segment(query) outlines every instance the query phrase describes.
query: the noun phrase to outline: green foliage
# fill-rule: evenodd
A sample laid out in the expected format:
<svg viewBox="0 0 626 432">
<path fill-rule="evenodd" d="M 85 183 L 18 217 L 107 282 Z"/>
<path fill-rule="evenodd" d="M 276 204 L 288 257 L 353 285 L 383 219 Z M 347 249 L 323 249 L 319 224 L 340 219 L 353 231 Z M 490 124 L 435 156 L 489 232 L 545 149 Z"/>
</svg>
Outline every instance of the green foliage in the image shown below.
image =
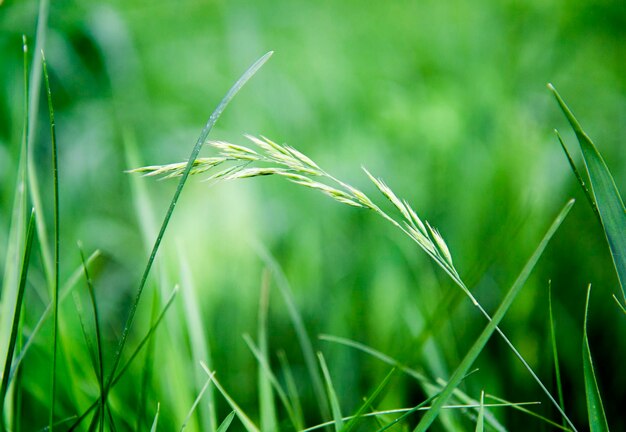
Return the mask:
<svg viewBox="0 0 626 432">
<path fill-rule="evenodd" d="M 269 430 L 413 430 L 418 423 L 440 430 L 505 430 L 594 428 L 620 430 L 626 427 L 618 402 L 626 397 L 621 371 L 626 337 L 614 320 L 623 319 L 624 299 L 596 314 L 622 277 L 624 207 L 618 189 L 624 175 L 619 125 L 625 124 L 623 105 L 624 11 L 622 5 L 583 0 L 573 9 L 560 0 L 537 2 L 380 2 L 376 3 L 263 1 L 256 3 L 183 1 L 150 5 L 116 0 L 64 4 L 42 0 L 0 2 L 0 271 L 3 279 L 0 294 L 1 427 L 10 430 Z M 528 252 L 537 249 L 536 237 L 560 201 L 584 195 L 592 206 L 576 206 L 546 249 L 506 314 L 497 305 L 506 293 Z M 573 136 L 558 134 L 566 159 L 550 143 L 550 129 L 559 119 L 542 86 L 554 79 L 585 125 L 585 133 L 555 90 L 556 98 L 579 140 L 584 167 L 565 145 Z M 278 53 L 216 121 L 238 84 L 214 112 L 198 139 L 193 132 L 249 62 L 271 48 Z M 586 281 L 593 281 L 599 306 L 588 295 L 584 317 L 570 312 L 582 309 Z M 167 180 L 156 182 L 123 172 L 150 163 L 142 172 Z M 28 212 L 36 208 L 30 234 L 38 240 L 28 247 Z M 25 251 L 31 253 L 27 276 L 21 277 Z M 235 144 L 243 131 L 249 134 L 251 146 Z M 584 191 L 573 189 L 568 163 Z M 221 181 L 255 177 L 246 183 Z M 587 136 L 602 144 L 602 155 Z M 583 364 L 579 359 L 583 327 Z M 344 205 L 320 198 L 317 191 Z M 490 340 L 485 328 L 500 335 Z"/>
</svg>

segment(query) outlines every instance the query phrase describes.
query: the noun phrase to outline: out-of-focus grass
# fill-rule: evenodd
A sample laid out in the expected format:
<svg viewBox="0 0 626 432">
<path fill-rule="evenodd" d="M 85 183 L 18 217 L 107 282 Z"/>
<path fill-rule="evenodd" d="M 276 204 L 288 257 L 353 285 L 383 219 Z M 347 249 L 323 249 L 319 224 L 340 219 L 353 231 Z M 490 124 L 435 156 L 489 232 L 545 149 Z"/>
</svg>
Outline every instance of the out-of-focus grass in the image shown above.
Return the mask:
<svg viewBox="0 0 626 432">
<path fill-rule="evenodd" d="M 481 2 L 382 2 L 365 6 L 357 2 L 210 2 L 185 0 L 170 4 L 141 1 L 52 2 L 46 51 L 55 98 L 63 228 L 61 281 L 81 265 L 75 243 L 82 239 L 88 252 L 101 248 L 105 257 L 94 277 L 102 320 L 105 362 L 110 360 L 146 255 L 128 175 L 124 141 L 135 141 L 141 164 L 185 160 L 202 124 L 235 76 L 264 51 L 276 50 L 274 58 L 233 103 L 218 125 L 212 137 L 237 141 L 242 133 L 261 134 L 292 144 L 356 187 L 368 187 L 357 170 L 361 163 L 394 184 L 394 190 L 424 211 L 445 236 L 464 279 L 492 312 L 533 247 L 538 233 L 568 195 L 583 198 L 551 133 L 554 126 L 565 127 L 544 85 L 553 81 L 581 119 L 611 167 L 618 187 L 623 190 L 626 153 L 620 150 L 626 126 L 626 80 L 624 76 L 626 6 L 618 1 Z M 329 333 L 361 341 L 436 376 L 447 376 L 456 366 L 484 324 L 465 300 L 440 304 L 456 291 L 409 242 L 369 215 L 272 179 L 211 187 L 192 179 L 183 195 L 163 245 L 160 264 L 172 280 L 158 282 L 164 292 L 180 280 L 178 246 L 184 248 L 218 379 L 249 415 L 256 416 L 256 362 L 240 335 L 257 332 L 258 289 L 264 264 L 253 245 L 261 240 L 278 260 L 293 288 L 297 305 L 310 335 Z M 550 381 L 552 361 L 548 329 L 547 280 L 552 279 L 554 316 L 567 412 L 583 425 L 585 414 L 581 368 L 580 343 L 586 283 L 594 282 L 587 329 L 607 416 L 616 429 L 626 427 L 614 401 L 625 400 L 624 333 L 618 310 L 607 301 L 617 284 L 602 234 L 590 209 L 577 204 L 504 321 L 503 328 L 545 380 Z M 0 263 L 4 263 L 23 119 L 21 35 L 34 36 L 38 2 L 6 0 L 0 10 Z M 387 366 L 339 346 L 315 343 L 323 351 L 344 414 L 353 411 L 388 372 Z M 538 392 L 505 347 L 494 339 L 478 360 L 481 371 L 465 380 L 463 389 L 478 399 L 481 389 L 509 400 L 534 400 Z M 191 363 L 152 381 L 143 424 L 152 424 L 160 400 L 159 428 L 179 427 L 204 380 Z M 274 294 L 267 317 L 270 359 L 277 365 L 275 351 L 284 349 L 300 391 L 307 421 L 319 413 L 287 310 Z M 51 328 L 45 328 L 30 357 L 24 359 L 24 406 L 33 407 L 23 428 L 43 427 L 47 413 L 43 371 Z M 41 173 L 50 172 L 49 139 L 42 105 L 34 157 Z M 387 393 L 389 406 L 416 405 L 423 400 L 414 384 L 402 381 Z M 145 182 L 158 221 L 176 187 L 169 182 Z M 31 329 L 47 304 L 44 291 L 27 289 L 25 329 Z M 436 311 L 446 316 L 419 351 L 413 348 Z M 136 397 L 134 380 L 120 383 L 112 406 Z M 79 330 L 65 342 L 78 359 L 89 359 Z M 168 392 L 181 390 L 175 379 L 189 380 L 188 390 L 176 410 Z M 97 381 L 86 366 L 83 381 L 72 385 L 97 394 Z M 157 334 L 155 361 L 176 335 Z M 138 329 L 149 328 L 150 301 L 141 306 Z M 33 287 L 46 280 L 40 265 L 30 269 Z M 219 398 L 217 420 L 225 419 L 231 409 Z M 47 220 L 52 220 L 51 193 L 43 194 Z M 496 413 L 513 425 L 521 414 L 504 411 Z M 41 174 L 41 190 L 52 191 L 52 177 Z M 66 413 L 67 393 L 61 390 L 60 415 Z M 69 302 L 61 308 L 61 317 L 74 313 Z M 142 376 L 138 364 L 128 376 Z M 135 343 L 145 334 L 137 330 Z"/>
</svg>

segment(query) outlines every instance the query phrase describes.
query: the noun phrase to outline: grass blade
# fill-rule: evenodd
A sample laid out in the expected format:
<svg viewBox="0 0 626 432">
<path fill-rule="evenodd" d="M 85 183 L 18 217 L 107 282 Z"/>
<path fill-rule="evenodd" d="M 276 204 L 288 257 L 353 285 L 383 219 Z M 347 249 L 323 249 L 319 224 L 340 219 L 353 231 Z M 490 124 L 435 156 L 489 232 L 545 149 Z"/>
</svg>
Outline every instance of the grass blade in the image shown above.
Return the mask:
<svg viewBox="0 0 626 432">
<path fill-rule="evenodd" d="M 278 356 L 284 376 L 288 398 L 291 406 L 293 410 L 293 414 L 295 418 L 295 424 L 300 425 L 302 429 L 304 426 L 304 419 L 295 378 L 285 352 L 283 351 L 278 351 Z"/>
<path fill-rule="evenodd" d="M 416 427 L 414 432 L 422 432 L 426 431 L 437 417 L 441 408 L 459 384 L 483 349 L 498 325 L 504 317 L 517 295 L 520 291 L 548 243 L 568 213 L 574 203 L 572 199 L 564 207 L 554 221 L 535 250 L 517 278 L 488 324 L 467 353 L 448 381 L 440 395 Z"/>
<path fill-rule="evenodd" d="M 363 417 L 366 411 L 374 402 L 378 397 L 382 391 L 386 388 L 390 381 L 396 370 L 394 367 L 385 377 L 382 382 L 378 385 L 374 391 L 361 406 L 356 413 L 348 423 L 343 430 L 343 432 L 349 432 L 355 428 Z"/>
<path fill-rule="evenodd" d="M 249 335 L 246 334 L 243 336 L 246 343 L 259 363 L 259 374 L 263 375 L 268 384 L 274 387 L 286 410 L 295 429 L 299 430 L 303 428 L 303 424 L 299 420 L 285 391 L 280 384 L 278 380 L 271 370 L 268 358 L 264 356 L 260 348 L 255 345 Z M 273 393 L 271 392 L 265 397 L 273 397 Z M 271 426 L 277 428 L 276 422 Z M 264 427 L 262 431 L 270 430 Z M 273 407 L 273 413 L 275 416 L 275 408 Z"/>
<path fill-rule="evenodd" d="M 338 432 L 342 430 L 344 426 L 343 419 L 339 402 L 335 391 L 332 382 L 328 368 L 324 358 L 321 352 L 318 352 L 318 357 L 320 365 L 326 385 L 326 388 L 334 420 L 335 430 Z"/>
<path fill-rule="evenodd" d="M 230 396 L 221 385 L 214 376 L 216 372 L 211 372 L 203 362 L 201 366 L 209 376 L 210 379 L 223 396 L 234 411 L 248 432 L 260 432 L 259 428 L 255 425 L 245 413 L 239 406 Z"/>
<path fill-rule="evenodd" d="M 185 418 L 185 419 L 181 427 L 180 431 L 183 432 L 191 418 L 196 408 L 200 402 L 204 394 L 208 388 L 212 380 L 208 379 L 207 380 L 200 391 L 190 410 Z"/>
<path fill-rule="evenodd" d="M 258 320 L 258 340 L 259 345 L 257 349 L 259 365 L 258 370 L 258 378 L 259 406 L 261 417 L 261 429 L 268 432 L 277 430 L 277 424 L 276 407 L 274 401 L 274 393 L 272 389 L 272 385 L 281 389 L 281 398 L 289 409 L 290 417 L 294 420 L 292 411 L 285 393 L 280 386 L 277 386 L 278 382 L 271 371 L 270 364 L 267 331 L 267 318 L 269 307 L 270 285 L 270 277 L 269 270 L 264 269 L 262 277 L 259 305 Z M 254 345 L 251 338 L 246 335 L 244 337 L 250 348 L 252 349 Z"/>
<path fill-rule="evenodd" d="M 217 430 L 217 432 L 226 432 L 230 426 L 234 417 L 236 413 L 235 410 L 228 415 L 220 425 Z"/>
<path fill-rule="evenodd" d="M 9 342 L 7 349 L 7 353 L 5 361 L 4 370 L 0 387 L 0 430 L 5 431 L 4 412 L 4 404 L 8 389 L 12 361 L 18 334 L 22 304 L 26 283 L 27 276 L 30 260 L 34 235 L 35 219 L 34 210 L 33 208 L 29 221 L 23 259 L 22 262 L 20 279 L 15 307 L 15 311 L 13 315 L 13 320 Z"/>
<path fill-rule="evenodd" d="M 130 329 L 134 321 L 135 314 L 154 261 L 164 235 L 183 188 L 195 161 L 210 132 L 229 103 L 250 78 L 260 69 L 274 52 L 268 52 L 247 69 L 226 94 L 212 114 L 200 134 L 193 148 L 185 169 L 181 177 L 173 197 L 168 208 L 141 279 L 121 336 L 117 351 L 114 357 L 107 382 L 105 396 L 110 388 L 121 358 L 121 355 L 127 340 Z"/>
<path fill-rule="evenodd" d="M 550 326 L 551 342 L 554 364 L 556 384 L 557 388 L 557 392 L 559 399 L 559 403 L 562 410 L 565 409 L 563 392 L 561 378 L 559 361 L 558 352 L 556 341 L 556 334 L 554 320 L 553 316 L 552 299 L 552 286 L 550 280 L 549 287 L 549 318 Z M 563 426 L 567 426 L 564 420 L 563 421 Z"/>
<path fill-rule="evenodd" d="M 151 431 L 152 432 L 156 432 L 157 430 L 159 416 L 160 410 L 160 403 L 158 403 L 157 406 L 157 410 L 152 424 Z"/>
<path fill-rule="evenodd" d="M 306 330 L 302 317 L 299 312 L 294 300 L 289 282 L 277 261 L 263 245 L 257 244 L 256 246 L 257 252 L 266 265 L 274 275 L 274 279 L 284 301 L 286 306 L 300 346 L 313 387 L 320 411 L 323 419 L 329 419 L 330 415 L 324 389 L 323 381 L 318 368 L 312 342 Z"/>
<path fill-rule="evenodd" d="M 95 329 L 96 333 L 96 342 L 98 373 L 97 372 L 101 401 L 101 408 L 103 411 L 105 407 L 104 390 L 104 368 L 101 336 L 100 321 L 94 287 L 88 269 L 82 245 L 78 244 L 82 264 L 87 284 L 93 312 L 94 316 Z M 102 432 L 104 427 L 104 418 L 101 418 L 100 431 Z"/>
<path fill-rule="evenodd" d="M 481 391 L 480 400 L 480 405 L 476 426 L 475 431 L 478 432 L 484 432 L 484 407 L 485 409 L 484 400 L 484 391 Z"/>
<path fill-rule="evenodd" d="M 172 304 L 178 291 L 178 286 L 175 286 L 163 309 L 146 334 L 137 346 L 125 364 L 114 378 L 109 388 L 113 387 L 118 383 L 129 368 L 144 346 L 151 340 L 153 335 L 157 328 L 164 318 L 166 313 Z M 97 407 L 100 402 L 100 398 L 97 399 L 81 416 L 77 418 L 75 422 L 68 430 L 68 432 L 76 430 L 87 416 Z"/>
<path fill-rule="evenodd" d="M 593 196 L 609 246 L 611 254 L 622 290 L 623 299 L 626 303 L 626 238 L 624 234 L 626 230 L 626 210 L 614 180 L 603 158 L 590 138 L 584 131 L 575 117 L 554 87 L 550 83 L 547 87 L 551 90 L 577 137 L 588 176 L 590 180 Z"/>
<path fill-rule="evenodd" d="M 591 284 L 589 284 L 586 297 L 585 312 L 583 334 L 583 345 L 582 349 L 583 359 L 583 366 L 589 425 L 591 432 L 600 432 L 609 431 L 609 429 L 602 401 L 594 371 L 593 361 L 591 355 L 587 332 L 588 309 L 591 290 Z"/>
<path fill-rule="evenodd" d="M 58 155 L 56 139 L 56 128 L 50 83 L 46 60 L 43 51 L 41 51 L 44 80 L 46 89 L 48 105 L 52 151 L 53 186 L 54 216 L 54 275 L 52 295 L 53 301 L 53 348 L 51 394 L 51 401 L 49 425 L 51 432 L 53 431 L 53 427 L 56 399 L 56 381 L 57 365 L 58 329 L 59 292 L 60 250 L 60 233 L 59 200 L 58 161 Z"/>
</svg>

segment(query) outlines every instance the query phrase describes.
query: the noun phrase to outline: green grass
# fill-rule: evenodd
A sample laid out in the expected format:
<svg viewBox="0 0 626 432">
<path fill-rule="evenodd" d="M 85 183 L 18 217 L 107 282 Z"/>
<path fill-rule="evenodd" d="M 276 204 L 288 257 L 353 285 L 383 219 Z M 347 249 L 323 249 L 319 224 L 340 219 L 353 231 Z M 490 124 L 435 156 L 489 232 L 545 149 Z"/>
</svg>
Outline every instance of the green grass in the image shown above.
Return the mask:
<svg viewBox="0 0 626 432">
<path fill-rule="evenodd" d="M 621 430 L 626 426 L 618 400 L 623 400 L 624 314 L 624 206 L 619 190 L 624 171 L 620 152 L 624 78 L 621 68 L 624 8 L 583 1 L 575 11 L 556 0 L 522 6 L 488 1 L 471 6 L 433 2 L 363 5 L 344 3 L 295 4 L 281 0 L 246 6 L 181 0 L 175 7 L 108 0 L 97 5 L 6 0 L 0 7 L 0 144 L 0 365 L 0 430 L 368 431 L 373 430 Z M 574 132 L 557 133 L 563 156 L 549 131 L 568 123 Z M 545 93 L 544 82 L 556 81 L 581 123 L 553 86 Z M 580 153 L 568 144 L 576 138 Z"/>
</svg>

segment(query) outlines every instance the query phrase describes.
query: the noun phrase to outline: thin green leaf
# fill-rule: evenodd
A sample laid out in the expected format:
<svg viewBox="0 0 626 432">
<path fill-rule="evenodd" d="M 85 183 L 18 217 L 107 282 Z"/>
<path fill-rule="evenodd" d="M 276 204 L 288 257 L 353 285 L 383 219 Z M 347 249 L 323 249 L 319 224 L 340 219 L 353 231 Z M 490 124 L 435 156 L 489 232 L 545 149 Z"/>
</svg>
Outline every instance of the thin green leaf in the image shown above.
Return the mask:
<svg viewBox="0 0 626 432">
<path fill-rule="evenodd" d="M 208 379 L 207 380 L 203 386 L 195 400 L 182 425 L 180 431 L 183 432 L 191 418 L 195 410 L 199 403 L 200 403 L 201 399 L 208 388 L 212 380 Z"/>
<path fill-rule="evenodd" d="M 609 429 L 602 401 L 594 371 L 594 368 L 587 333 L 588 312 L 591 289 L 591 284 L 589 284 L 587 292 L 584 321 L 582 355 L 583 353 L 583 367 L 589 424 L 591 432 L 600 432 L 609 431 Z"/>
<path fill-rule="evenodd" d="M 573 200 L 570 200 L 561 211 L 548 230 L 500 305 L 488 324 L 467 353 L 448 381 L 448 382 L 431 408 L 421 420 L 415 429 L 415 432 L 422 432 L 426 431 L 437 417 L 441 408 L 459 384 L 485 346 L 498 325 L 504 317 L 517 295 L 520 291 L 548 243 L 568 213 L 573 204 Z"/>
<path fill-rule="evenodd" d="M 244 73 L 229 90 L 213 112 L 200 134 L 192 150 L 185 169 L 182 175 L 164 218 L 159 232 L 149 257 L 128 315 L 111 368 L 107 382 L 105 395 L 111 386 L 121 358 L 122 353 L 132 326 L 139 302 L 164 235 L 183 188 L 192 169 L 195 161 L 210 132 L 225 109 L 234 97 L 246 83 L 263 65 L 273 53 L 270 51 L 260 58 L 244 72 Z"/>
<path fill-rule="evenodd" d="M 159 416 L 160 408 L 160 403 L 158 403 L 157 406 L 157 410 L 152 424 L 151 431 L 152 432 L 156 432 L 157 430 Z"/>
<path fill-rule="evenodd" d="M 484 400 L 484 391 L 485 390 L 481 391 L 480 400 L 480 406 L 477 419 L 475 431 L 478 432 L 484 432 L 484 413 L 485 409 Z"/>
<path fill-rule="evenodd" d="M 58 329 L 59 294 L 60 252 L 60 233 L 59 200 L 58 161 L 58 155 L 56 139 L 56 128 L 50 83 L 46 60 L 43 51 L 41 51 L 44 80 L 46 89 L 48 105 L 52 152 L 54 219 L 54 277 L 52 294 L 53 304 L 53 338 L 52 343 L 53 357 L 52 361 L 51 398 L 49 425 L 52 432 L 53 426 L 56 401 L 57 367 Z"/>
<path fill-rule="evenodd" d="M 569 164 L 579 184 L 583 190 L 584 194 L 592 209 L 597 217 L 599 222 L 601 223 L 600 215 L 595 201 L 593 195 L 587 186 L 587 184 L 581 175 L 576 166 L 571 155 L 568 150 L 558 130 L 555 130 L 555 133 L 560 144 L 565 154 Z"/>
<path fill-rule="evenodd" d="M 223 396 L 234 411 L 248 432 L 260 432 L 260 430 L 239 406 L 230 396 L 221 385 L 215 377 L 215 372 L 211 372 L 204 363 L 201 363 L 202 368 L 203 368 L 213 383 Z"/>
<path fill-rule="evenodd" d="M 300 346 L 313 387 L 321 414 L 323 419 L 330 419 L 330 414 L 325 394 L 323 381 L 318 368 L 312 343 L 304 325 L 304 322 L 296 305 L 289 282 L 277 261 L 264 246 L 259 243 L 255 245 L 257 253 L 273 274 L 276 285 L 285 303 Z"/>
<path fill-rule="evenodd" d="M 326 384 L 326 388 L 328 397 L 333 414 L 335 429 L 338 432 L 342 430 L 344 425 L 340 406 L 337 395 L 334 388 L 327 365 L 323 356 L 321 352 L 318 352 L 317 354 L 324 379 Z"/>
<path fill-rule="evenodd" d="M 11 367 L 17 339 L 23 300 L 30 260 L 35 229 L 35 215 L 33 208 L 28 225 L 27 234 L 20 274 L 20 278 L 12 324 L 10 337 L 7 349 L 7 353 L 4 366 L 4 371 L 0 388 L 0 430 L 5 430 L 4 409 L 4 405 L 9 383 Z"/>
<path fill-rule="evenodd" d="M 216 432 L 226 432 L 230 426 L 231 423 L 235 416 L 236 412 L 232 411 L 224 420 L 220 425 L 217 430 Z"/>
<path fill-rule="evenodd" d="M 284 351 L 278 351 L 278 357 L 284 376 L 288 398 L 294 414 L 293 414 L 296 420 L 295 423 L 304 426 L 304 419 L 299 397 L 296 381 L 286 355 Z"/>
<path fill-rule="evenodd" d="M 626 238 L 624 234 L 626 230 L 626 210 L 614 180 L 604 160 L 589 136 L 585 133 L 575 117 L 554 87 L 549 83 L 549 88 L 552 92 L 576 135 L 580 146 L 595 202 L 597 206 L 621 287 L 624 301 L 626 302 Z"/>
<path fill-rule="evenodd" d="M 267 318 L 269 307 L 270 285 L 270 276 L 269 272 L 266 268 L 263 272 L 260 293 L 258 319 L 258 335 L 259 345 L 255 357 L 258 353 L 258 386 L 261 421 L 261 429 L 268 432 L 277 430 L 277 418 L 272 387 L 273 386 L 281 389 L 281 398 L 286 407 L 289 407 L 290 414 L 293 414 L 285 393 L 279 385 L 271 370 L 270 365 L 267 331 Z M 246 342 L 251 349 L 254 349 L 254 344 L 248 335 L 243 335 Z"/>
<path fill-rule="evenodd" d="M 386 388 L 390 381 L 396 370 L 394 367 L 390 371 L 367 399 L 360 407 L 352 418 L 348 423 L 343 430 L 343 432 L 349 432 L 355 428 L 363 417 L 366 412 L 378 397 L 382 391 Z"/>
<path fill-rule="evenodd" d="M 559 399 L 559 403 L 562 410 L 565 409 L 563 392 L 561 378 L 559 361 L 558 352 L 556 341 L 556 333 L 553 314 L 552 301 L 552 288 L 551 281 L 549 281 L 549 316 L 551 339 L 551 344 L 552 348 L 554 365 L 557 390 Z M 566 426 L 564 419 L 563 420 L 563 426 Z"/>
<path fill-rule="evenodd" d="M 147 342 L 151 340 L 153 335 L 157 328 L 164 318 L 166 313 L 172 304 L 178 291 L 178 286 L 175 286 L 163 309 L 157 318 L 152 324 L 150 328 L 144 337 L 137 346 L 125 364 L 116 375 L 109 388 L 109 389 L 115 386 L 121 379 L 130 367 L 133 362 Z M 96 399 L 82 415 L 77 418 L 75 422 L 68 430 L 68 432 L 76 430 L 82 422 L 100 403 L 100 398 Z"/>
<path fill-rule="evenodd" d="M 285 408 L 295 429 L 299 430 L 303 428 L 303 423 L 299 420 L 285 391 L 280 384 L 278 380 L 271 370 L 268 358 L 264 356 L 260 349 L 253 342 L 249 335 L 245 334 L 243 337 L 246 343 L 259 363 L 259 374 L 262 374 L 269 385 L 273 386 Z M 273 393 L 271 391 L 267 397 L 273 397 Z M 272 427 L 277 427 L 275 422 Z M 264 428 L 262 430 L 264 431 L 269 430 Z"/>
<path fill-rule="evenodd" d="M 486 398 L 494 400 L 498 402 L 509 404 L 512 408 L 536 418 L 548 424 L 553 427 L 566 431 L 571 431 L 571 429 L 565 426 L 559 424 L 545 417 L 530 410 L 519 404 L 514 404 L 504 399 L 492 395 L 486 394 Z"/>
<path fill-rule="evenodd" d="M 95 329 L 96 333 L 96 346 L 98 358 L 98 365 L 97 374 L 100 391 L 102 409 L 104 409 L 105 402 L 104 393 L 104 369 L 101 331 L 100 326 L 100 320 L 97 305 L 97 301 L 92 280 L 90 276 L 82 245 L 79 243 L 78 245 L 82 264 L 87 284 L 93 312 L 94 316 Z M 100 431 L 102 432 L 104 427 L 104 418 L 101 422 Z"/>
</svg>

